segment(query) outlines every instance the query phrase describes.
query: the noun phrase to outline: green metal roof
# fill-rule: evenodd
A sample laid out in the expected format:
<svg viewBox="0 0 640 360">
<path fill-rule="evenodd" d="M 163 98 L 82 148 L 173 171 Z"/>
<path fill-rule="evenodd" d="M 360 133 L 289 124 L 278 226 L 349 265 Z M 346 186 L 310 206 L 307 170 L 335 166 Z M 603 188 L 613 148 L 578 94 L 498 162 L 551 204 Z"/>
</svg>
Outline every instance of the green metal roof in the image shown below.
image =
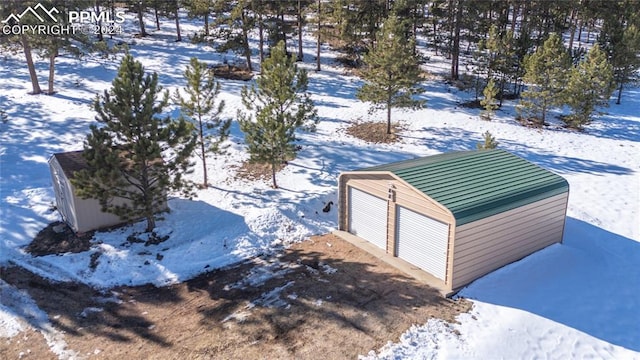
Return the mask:
<svg viewBox="0 0 640 360">
<path fill-rule="evenodd" d="M 382 165 L 358 170 L 361 171 L 389 171 L 446 207 L 453 213 L 457 225 L 465 224 L 547 198 L 568 191 L 569 186 L 565 179 L 526 160 L 503 150 L 465 151 L 448 153 Z"/>
</svg>

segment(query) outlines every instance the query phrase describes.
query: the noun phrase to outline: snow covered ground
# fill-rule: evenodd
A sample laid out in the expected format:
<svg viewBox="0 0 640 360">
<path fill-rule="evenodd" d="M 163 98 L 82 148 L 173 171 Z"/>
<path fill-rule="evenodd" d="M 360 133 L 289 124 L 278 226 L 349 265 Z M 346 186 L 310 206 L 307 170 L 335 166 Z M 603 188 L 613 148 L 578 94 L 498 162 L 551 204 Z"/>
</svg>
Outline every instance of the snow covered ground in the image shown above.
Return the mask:
<svg viewBox="0 0 640 360">
<path fill-rule="evenodd" d="M 384 118 L 381 114 L 368 115 L 366 106 L 355 99 L 355 91 L 362 83 L 331 61 L 337 55 L 327 50 L 321 73 L 312 71 L 314 40 L 308 37 L 306 63 L 299 66 L 310 68 L 310 89 L 321 119 L 316 133 L 301 134 L 302 151 L 277 177 L 281 188 L 272 190 L 267 182 L 235 179 L 234 168 L 247 158 L 238 124 L 233 124 L 228 154 L 210 160 L 209 177 L 214 187 L 200 191 L 194 201 L 177 198 L 170 200 L 171 214 L 158 223 L 160 233 L 171 237 L 159 245 L 145 246 L 125 241 L 129 234 L 143 230 L 143 224 L 96 235 L 88 252 L 33 258 L 22 250 L 39 230 L 60 217 L 52 209 L 54 200 L 47 160 L 52 153 L 80 149 L 95 115 L 89 106 L 96 93 L 109 87 L 119 62 L 90 55 L 79 61 L 65 56 L 57 58 L 56 95 L 27 96 L 30 84 L 22 56 L 7 54 L 0 58 L 0 106 L 8 115 L 8 122 L 0 124 L 0 266 L 16 264 L 55 280 L 75 280 L 101 288 L 149 283 L 161 285 L 182 281 L 199 274 L 336 228 L 336 214 L 319 211 L 327 201 L 336 200 L 336 180 L 341 171 L 448 151 L 474 149 L 483 132 L 490 130 L 503 148 L 563 176 L 570 182 L 570 197 L 564 241 L 488 275 L 462 290 L 459 295 L 473 300 L 474 310 L 459 317 L 460 324 L 448 324 L 436 319 L 410 328 L 399 341 L 365 355 L 370 358 L 482 359 L 495 358 L 577 358 L 640 359 L 640 99 L 640 88 L 626 90 L 621 105 L 613 105 L 582 134 L 557 127 L 543 130 L 528 129 L 514 122 L 514 103 L 508 101 L 490 123 L 479 119 L 479 111 L 458 105 L 473 96 L 436 80 L 425 83 L 426 110 L 393 114 L 406 128 L 399 144 L 373 145 L 348 136 L 344 130 L 352 121 Z M 211 63 L 224 60 L 209 45 L 173 42 L 171 21 L 163 23 L 167 30 L 141 40 L 125 34 L 132 55 L 150 71 L 159 72 L 161 84 L 171 91 L 185 85 L 181 74 L 192 55 Z M 52 347 L 61 358 L 73 355 L 29 296 L 0 281 L 0 337 L 12 337 L 30 325 L 50 334 Z M 240 107 L 241 82 L 222 80 L 222 97 L 228 103 L 224 115 L 233 118 Z M 447 66 L 433 55 L 429 66 L 434 72 Z M 39 59 L 37 66 L 41 81 L 45 81 L 47 62 Z M 191 34 L 196 30 L 195 23 L 183 23 L 183 33 Z M 91 254 L 99 253 L 97 268 L 89 268 Z M 196 165 L 193 179 L 201 179 L 200 168 Z"/>
</svg>

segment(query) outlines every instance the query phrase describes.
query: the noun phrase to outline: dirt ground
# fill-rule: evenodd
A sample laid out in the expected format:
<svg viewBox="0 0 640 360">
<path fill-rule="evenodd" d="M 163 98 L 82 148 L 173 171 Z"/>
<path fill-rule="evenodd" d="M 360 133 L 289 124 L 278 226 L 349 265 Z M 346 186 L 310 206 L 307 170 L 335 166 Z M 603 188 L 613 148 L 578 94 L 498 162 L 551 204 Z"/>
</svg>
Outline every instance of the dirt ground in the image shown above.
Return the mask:
<svg viewBox="0 0 640 360">
<path fill-rule="evenodd" d="M 187 282 L 163 288 L 149 286 L 116 288 L 106 295 L 77 283 L 51 283 L 20 268 L 1 269 L 0 274 L 5 281 L 27 292 L 48 315 L 51 323 L 58 332 L 62 332 L 69 349 L 75 351 L 80 358 L 95 359 L 336 359 L 354 358 L 395 340 L 413 324 L 421 324 L 434 317 L 452 322 L 458 314 L 471 308 L 469 301 L 444 299 L 437 292 L 402 273 L 371 255 L 332 235 L 324 235 L 295 245 L 281 253 L 206 274 Z M 49 359 L 57 357 L 49 349 L 41 333 L 29 330 L 9 339 L 0 339 L 0 359 Z M 275 272 L 275 277 L 263 280 Z"/>
<path fill-rule="evenodd" d="M 371 143 L 394 143 L 398 141 L 399 137 L 398 133 L 402 130 L 402 127 L 396 123 L 391 123 L 391 134 L 387 134 L 387 122 L 363 122 L 361 123 L 355 123 L 346 128 L 346 133 L 352 136 Z"/>
</svg>

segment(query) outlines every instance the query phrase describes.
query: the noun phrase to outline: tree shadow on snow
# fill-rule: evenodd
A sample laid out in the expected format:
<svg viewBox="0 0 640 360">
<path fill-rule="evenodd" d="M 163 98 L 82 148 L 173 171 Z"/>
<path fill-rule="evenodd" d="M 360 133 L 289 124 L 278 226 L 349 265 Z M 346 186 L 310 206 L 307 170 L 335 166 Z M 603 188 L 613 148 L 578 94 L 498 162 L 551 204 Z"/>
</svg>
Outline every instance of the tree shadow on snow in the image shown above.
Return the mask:
<svg viewBox="0 0 640 360">
<path fill-rule="evenodd" d="M 412 323 L 423 323 L 432 316 L 452 321 L 459 312 L 466 310 L 466 305 L 443 298 L 436 290 L 398 272 L 387 272 L 381 262 L 372 256 L 361 258 L 331 254 L 331 250 L 323 251 L 322 247 L 329 250 L 331 244 L 337 244 L 329 237 L 320 237 L 308 241 L 319 241 L 319 249 L 287 249 L 282 256 L 261 258 L 257 263 L 247 263 L 235 269 L 235 281 L 227 277 L 224 281 L 212 281 L 212 276 L 203 276 L 187 283 L 191 292 L 207 292 L 212 302 L 199 309 L 203 326 L 225 332 L 229 337 L 224 340 L 241 347 L 252 340 L 258 347 L 262 343 L 273 343 L 285 348 L 289 356 L 302 357 L 310 349 L 331 357 L 362 354 L 400 335 Z M 344 252 L 353 254 L 352 246 L 348 245 Z"/>
<path fill-rule="evenodd" d="M 640 283 L 640 242 L 613 233 L 583 221 L 569 217 L 566 221 L 564 243 L 551 246 L 520 261 L 507 266 L 476 281 L 460 292 L 461 296 L 489 303 L 523 310 L 583 332 L 610 343 L 640 352 L 640 328 L 638 322 Z"/>
<path fill-rule="evenodd" d="M 610 174 L 626 175 L 632 173 L 631 169 L 619 166 L 586 159 L 552 154 L 543 149 L 536 148 L 531 146 L 524 146 L 516 142 L 502 139 L 498 139 L 499 143 L 498 148 L 503 149 L 526 159 L 549 170 L 556 172 L 560 174 L 567 173 Z M 482 135 L 463 129 L 454 127 L 444 128 L 428 127 L 415 132 L 419 136 L 403 136 L 407 138 L 417 139 L 418 143 L 423 143 L 425 147 L 436 150 L 443 153 L 453 151 L 461 151 L 476 150 L 476 144 L 482 141 Z"/>
</svg>

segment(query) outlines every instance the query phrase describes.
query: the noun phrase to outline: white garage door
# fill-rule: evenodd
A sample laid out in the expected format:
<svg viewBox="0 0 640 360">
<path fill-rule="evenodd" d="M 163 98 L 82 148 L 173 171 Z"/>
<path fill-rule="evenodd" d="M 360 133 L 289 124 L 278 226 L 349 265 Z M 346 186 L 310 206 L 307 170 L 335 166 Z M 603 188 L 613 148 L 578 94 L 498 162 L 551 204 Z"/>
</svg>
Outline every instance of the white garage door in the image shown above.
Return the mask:
<svg viewBox="0 0 640 360">
<path fill-rule="evenodd" d="M 396 233 L 396 253 L 398 257 L 426 271 L 440 279 L 445 280 L 448 236 L 448 224 L 443 223 L 425 216 L 403 207 L 397 206 Z"/>
<path fill-rule="evenodd" d="M 357 189 L 349 187 L 349 223 L 349 232 L 370 242 L 381 248 L 386 250 L 387 236 L 387 201 Z"/>
</svg>

